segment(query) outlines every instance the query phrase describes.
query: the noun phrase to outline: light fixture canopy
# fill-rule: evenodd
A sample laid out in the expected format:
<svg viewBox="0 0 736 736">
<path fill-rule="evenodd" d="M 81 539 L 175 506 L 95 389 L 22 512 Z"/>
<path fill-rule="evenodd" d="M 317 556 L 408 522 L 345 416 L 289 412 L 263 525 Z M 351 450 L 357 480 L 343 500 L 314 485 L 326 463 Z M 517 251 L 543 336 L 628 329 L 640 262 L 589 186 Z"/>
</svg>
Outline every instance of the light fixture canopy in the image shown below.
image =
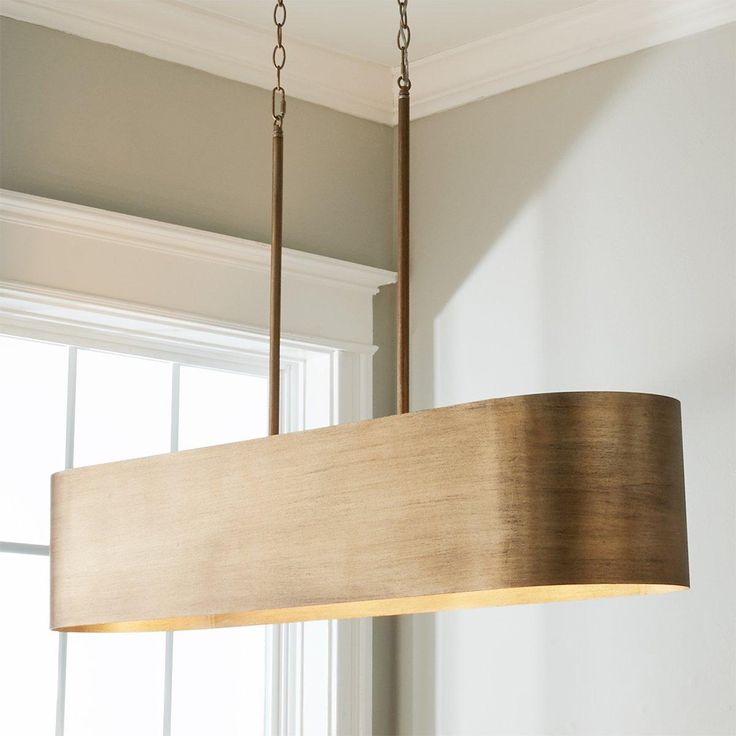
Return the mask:
<svg viewBox="0 0 736 736">
<path fill-rule="evenodd" d="M 65 471 L 52 477 L 51 580 L 51 628 L 62 631 L 137 631 L 183 629 L 426 612 L 467 607 L 566 600 L 678 590 L 689 586 L 680 406 L 675 399 L 649 394 L 600 392 L 528 395 L 409 413 L 409 90 L 407 0 L 400 0 L 398 107 L 398 316 L 397 416 L 279 436 L 279 403 L 284 91 L 280 80 L 286 57 L 282 41 L 286 14 L 283 0 L 277 0 L 274 12 L 277 40 L 273 55 L 277 81 L 272 94 L 273 150 L 269 438 Z"/>
</svg>

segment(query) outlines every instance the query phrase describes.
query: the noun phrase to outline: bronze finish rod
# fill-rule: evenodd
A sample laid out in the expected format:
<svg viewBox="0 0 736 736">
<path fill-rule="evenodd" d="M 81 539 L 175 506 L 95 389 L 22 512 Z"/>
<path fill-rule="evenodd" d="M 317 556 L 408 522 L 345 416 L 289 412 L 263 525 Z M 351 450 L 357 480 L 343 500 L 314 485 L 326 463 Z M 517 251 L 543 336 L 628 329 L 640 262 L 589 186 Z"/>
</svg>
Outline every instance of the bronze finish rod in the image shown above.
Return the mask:
<svg viewBox="0 0 736 736">
<path fill-rule="evenodd" d="M 408 89 L 401 89 L 399 93 L 398 106 L 398 209 L 397 215 L 398 225 L 398 273 L 397 308 L 397 414 L 409 412 L 409 242 L 410 234 L 409 197 L 410 151 L 409 128 L 409 115 L 410 101 Z"/>
<path fill-rule="evenodd" d="M 282 209 L 283 195 L 283 131 L 280 125 L 275 125 L 273 134 L 272 161 L 272 220 L 270 286 L 270 341 L 269 364 L 269 435 L 279 434 L 280 416 L 280 352 L 281 318 Z"/>
</svg>

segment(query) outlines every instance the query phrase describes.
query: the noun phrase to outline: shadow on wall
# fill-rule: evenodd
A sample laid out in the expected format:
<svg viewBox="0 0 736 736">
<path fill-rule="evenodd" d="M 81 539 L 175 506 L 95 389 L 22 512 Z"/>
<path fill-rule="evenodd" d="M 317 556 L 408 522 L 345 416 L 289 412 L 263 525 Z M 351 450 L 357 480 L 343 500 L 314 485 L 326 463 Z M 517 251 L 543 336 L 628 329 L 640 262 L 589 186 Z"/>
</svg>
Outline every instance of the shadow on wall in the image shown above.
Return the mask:
<svg viewBox="0 0 736 736">
<path fill-rule="evenodd" d="M 435 360 L 427 361 L 426 356 L 437 357 L 440 346 L 436 345 L 435 320 L 526 207 L 533 202 L 564 157 L 636 69 L 632 63 L 623 66 L 612 63 L 599 66 L 594 76 L 585 70 L 546 81 L 417 121 L 413 128 L 412 153 L 412 235 L 413 239 L 412 282 L 432 287 L 412 290 L 412 353 L 426 357 L 412 362 L 413 409 L 442 405 L 444 397 L 436 395 Z M 483 306 L 489 323 L 515 321 L 508 302 L 491 298 Z M 591 168 L 590 177 L 605 176 L 605 172 Z"/>
<path fill-rule="evenodd" d="M 569 74 L 414 122 L 412 133 L 412 283 L 420 285 L 412 291 L 412 408 L 419 409 L 488 397 L 472 394 L 472 387 L 458 387 L 454 395 L 438 392 L 438 350 L 454 349 L 452 336 L 438 344 L 436 321 L 519 215 L 537 196 L 568 151 L 636 69 L 632 63 L 621 65 L 609 64 L 597 75 L 576 74 L 576 84 L 569 84 Z M 399 621 L 399 701 L 396 734 L 436 735 L 442 694 L 437 692 L 437 670 L 444 665 L 435 656 L 437 637 L 442 636 L 436 615 L 403 616 Z M 490 333 L 492 323 L 514 329 L 515 314 L 506 293 L 489 294 L 479 307 L 487 312 L 474 320 L 476 325 L 487 321 Z M 457 346 L 462 352 L 453 361 L 474 360 L 467 339 Z M 535 277 L 531 271 L 510 274 L 508 288 L 513 290 L 514 279 Z M 600 170 L 590 170 L 590 177 L 603 175 Z"/>
</svg>

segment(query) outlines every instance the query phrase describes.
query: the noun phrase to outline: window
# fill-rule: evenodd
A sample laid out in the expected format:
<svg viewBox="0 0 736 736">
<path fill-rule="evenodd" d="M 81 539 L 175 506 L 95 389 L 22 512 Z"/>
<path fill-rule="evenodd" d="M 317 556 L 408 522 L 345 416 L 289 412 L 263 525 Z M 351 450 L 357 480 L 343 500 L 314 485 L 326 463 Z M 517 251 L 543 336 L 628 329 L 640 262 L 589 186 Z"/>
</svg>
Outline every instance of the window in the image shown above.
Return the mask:
<svg viewBox="0 0 736 736">
<path fill-rule="evenodd" d="M 353 665 L 338 656 L 337 640 L 348 641 L 355 624 L 328 622 L 165 633 L 105 634 L 56 634 L 48 629 L 49 474 L 60 469 L 252 438 L 266 434 L 267 381 L 265 355 L 252 352 L 236 366 L 214 350 L 209 360 L 197 354 L 197 365 L 154 357 L 152 348 L 130 354 L 0 334 L 0 588 L 3 592 L 0 605 L 0 733 L 25 734 L 114 735 L 285 734 L 324 736 L 337 732 L 339 704 L 337 682 Z M 285 404 L 282 424 L 290 429 L 330 423 L 334 375 L 340 361 L 332 351 L 298 349 L 283 370 Z"/>
</svg>

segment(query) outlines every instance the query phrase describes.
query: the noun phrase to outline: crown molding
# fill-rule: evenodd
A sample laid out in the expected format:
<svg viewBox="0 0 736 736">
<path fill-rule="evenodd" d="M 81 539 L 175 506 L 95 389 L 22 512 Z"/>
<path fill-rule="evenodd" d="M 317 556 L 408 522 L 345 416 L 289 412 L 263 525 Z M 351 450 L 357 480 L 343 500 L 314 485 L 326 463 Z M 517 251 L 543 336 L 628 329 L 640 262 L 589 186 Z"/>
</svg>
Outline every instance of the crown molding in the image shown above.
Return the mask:
<svg viewBox="0 0 736 736">
<path fill-rule="evenodd" d="M 594 64 L 736 21 L 736 0 L 598 0 L 442 53 L 412 61 L 412 118 L 419 118 Z M 272 33 L 171 0 L 149 0 L 145 3 L 105 2 L 63 5 L 56 0 L 2 0 L 3 15 L 164 59 L 266 89 L 273 87 L 273 70 L 271 65 Z M 395 124 L 394 88 L 398 70 L 291 39 L 289 43 L 288 95 L 383 124 Z"/>
<path fill-rule="evenodd" d="M 599 0 L 430 57 L 414 61 L 411 66 L 412 90 L 412 118 L 419 118 L 464 105 L 477 100 L 710 29 L 736 20 L 736 0 Z"/>
<path fill-rule="evenodd" d="M 274 72 L 271 60 L 274 42 L 273 34 L 236 20 L 194 8 L 174 0 L 150 0 L 139 2 L 60 3 L 56 0 L 1 0 L 0 11 L 6 16 L 192 67 L 220 76 L 270 90 L 274 83 Z M 288 95 L 359 117 L 387 124 L 391 122 L 392 113 L 390 68 L 292 39 L 288 40 Z"/>
<path fill-rule="evenodd" d="M 4 189 L 0 189 L 0 223 L 11 223 L 52 231 L 68 233 L 97 241 L 111 242 L 168 255 L 258 272 L 270 272 L 270 246 L 259 242 L 113 212 Z M 376 294 L 380 286 L 396 282 L 395 272 L 292 249 L 283 248 L 283 273 L 288 276 Z"/>
</svg>

